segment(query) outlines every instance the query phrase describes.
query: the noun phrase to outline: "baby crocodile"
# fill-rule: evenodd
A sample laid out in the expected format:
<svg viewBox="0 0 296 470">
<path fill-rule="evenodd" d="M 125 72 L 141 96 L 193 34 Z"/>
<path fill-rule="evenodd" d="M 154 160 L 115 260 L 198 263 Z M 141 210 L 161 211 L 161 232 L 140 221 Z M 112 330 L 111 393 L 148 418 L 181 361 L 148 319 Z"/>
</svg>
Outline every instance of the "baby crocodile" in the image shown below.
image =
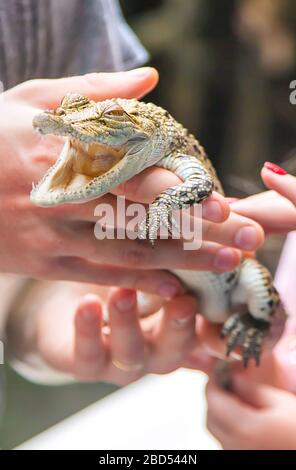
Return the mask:
<svg viewBox="0 0 296 470">
<path fill-rule="evenodd" d="M 212 165 L 203 148 L 194 136 L 190 133 L 165 110 L 151 103 L 146 103 L 135 100 L 113 99 L 100 102 L 95 102 L 79 94 L 71 93 L 66 95 L 57 109 L 43 112 L 34 118 L 33 127 L 44 134 L 53 134 L 67 137 L 65 145 L 57 162 L 48 171 L 41 181 L 32 190 L 31 201 L 40 206 L 52 206 L 64 203 L 84 202 L 101 196 L 145 169 L 153 165 L 173 171 L 183 182 L 162 192 L 156 198 L 148 210 L 146 218 L 140 225 L 139 237 L 144 238 L 149 229 L 149 238 L 154 241 L 162 222 L 172 229 L 172 211 L 176 208 L 180 209 L 204 201 L 215 190 L 223 194 L 223 190 Z M 227 337 L 227 356 L 237 346 L 241 346 L 244 364 L 247 365 L 250 358 L 254 358 L 257 365 L 259 364 L 263 341 L 273 324 L 279 301 L 279 296 L 275 288 L 269 271 L 255 259 L 245 257 L 238 268 L 230 272 L 221 273 L 184 270 L 174 271 L 190 291 L 198 294 L 201 304 L 201 313 L 212 322 L 223 323 L 221 333 L 222 337 Z"/>
</svg>

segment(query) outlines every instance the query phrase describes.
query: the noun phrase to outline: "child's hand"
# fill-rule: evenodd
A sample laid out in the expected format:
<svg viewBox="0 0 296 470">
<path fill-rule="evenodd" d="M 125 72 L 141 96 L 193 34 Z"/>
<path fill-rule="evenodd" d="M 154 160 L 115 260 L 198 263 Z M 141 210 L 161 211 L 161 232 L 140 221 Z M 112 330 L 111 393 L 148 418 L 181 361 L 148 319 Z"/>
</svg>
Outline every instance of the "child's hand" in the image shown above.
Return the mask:
<svg viewBox="0 0 296 470">
<path fill-rule="evenodd" d="M 261 224 L 266 233 L 286 233 L 296 229 L 296 178 L 288 174 L 281 168 L 271 163 L 267 162 L 262 170 L 261 175 L 264 183 L 271 191 L 260 193 L 247 198 L 232 202 L 231 207 L 232 210 L 244 216 L 249 217 Z"/>
<path fill-rule="evenodd" d="M 165 302 L 162 311 L 140 321 L 135 291 L 124 289 L 111 289 L 106 306 L 109 316 L 109 326 L 103 326 L 101 301 L 98 296 L 93 294 L 84 295 L 78 300 L 64 288 L 41 307 L 35 321 L 37 353 L 52 368 L 61 372 L 70 374 L 77 379 L 85 381 L 106 381 L 118 384 L 127 384 L 148 373 L 167 373 L 181 366 L 184 359 L 196 345 L 195 322 L 198 305 L 196 299 L 187 295 L 176 297 L 171 301 Z"/>
<path fill-rule="evenodd" d="M 282 168 L 270 163 L 266 163 L 261 173 L 262 178 L 266 186 L 273 191 L 268 191 L 240 200 L 231 203 L 232 211 L 253 219 L 260 223 L 267 233 L 286 233 L 292 230 L 296 230 L 296 178 L 288 174 Z M 287 325 L 284 338 L 271 350 L 281 336 L 285 318 L 284 310 L 281 306 L 277 311 L 273 327 L 271 333 L 267 339 L 267 348 L 265 348 L 260 369 L 255 368 L 251 362 L 246 373 L 256 380 L 262 380 L 262 370 L 268 371 L 265 376 L 269 378 L 269 382 L 296 392 L 296 332 L 295 321 L 290 321 Z M 287 250 L 287 262 L 282 263 L 276 277 L 276 284 L 282 296 L 284 304 L 293 312 L 295 308 L 295 255 L 293 255 L 294 247 L 290 245 Z M 199 321 L 198 336 L 207 351 L 212 355 L 223 359 L 225 355 L 225 343 L 220 338 L 219 331 L 221 327 L 210 323 L 200 317 Z M 194 368 L 194 356 L 191 356 L 188 365 Z M 235 358 L 241 357 L 235 351 L 230 357 Z M 289 326 L 292 322 L 294 326 L 293 332 Z M 208 373 L 213 365 L 205 368 Z M 235 368 L 240 368 L 241 364 L 235 364 Z"/>
<path fill-rule="evenodd" d="M 231 450 L 296 450 L 296 397 L 290 393 L 266 385 L 256 384 L 241 376 L 235 376 L 233 383 L 233 392 L 229 393 L 224 391 L 216 385 L 213 379 L 209 381 L 206 393 L 208 404 L 207 425 L 209 430 L 221 443 L 224 449 Z"/>
</svg>

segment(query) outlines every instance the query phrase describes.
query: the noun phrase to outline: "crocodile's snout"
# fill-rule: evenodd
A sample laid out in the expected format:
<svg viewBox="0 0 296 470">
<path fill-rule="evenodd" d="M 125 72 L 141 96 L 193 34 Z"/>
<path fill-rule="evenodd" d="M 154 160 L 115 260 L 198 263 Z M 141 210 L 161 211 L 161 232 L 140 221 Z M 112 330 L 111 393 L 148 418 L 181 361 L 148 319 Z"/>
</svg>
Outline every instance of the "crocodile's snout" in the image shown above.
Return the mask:
<svg viewBox="0 0 296 470">
<path fill-rule="evenodd" d="M 60 134 L 61 127 L 65 127 L 64 126 L 62 119 L 57 116 L 54 116 L 49 113 L 45 112 L 44 112 L 37 115 L 33 118 L 33 127 L 37 130 L 43 134 L 47 134 L 51 133 L 56 134 Z"/>
</svg>

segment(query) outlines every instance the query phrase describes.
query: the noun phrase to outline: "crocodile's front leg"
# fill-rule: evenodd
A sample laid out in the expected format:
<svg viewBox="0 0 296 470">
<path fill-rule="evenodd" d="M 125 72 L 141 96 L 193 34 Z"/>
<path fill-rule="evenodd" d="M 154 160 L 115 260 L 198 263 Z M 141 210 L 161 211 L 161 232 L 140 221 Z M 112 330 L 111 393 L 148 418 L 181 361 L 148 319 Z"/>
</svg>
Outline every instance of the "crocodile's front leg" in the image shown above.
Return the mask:
<svg viewBox="0 0 296 470">
<path fill-rule="evenodd" d="M 157 166 L 170 170 L 182 179 L 184 183 L 169 188 L 161 193 L 153 202 L 150 206 L 145 220 L 140 224 L 138 237 L 143 239 L 147 238 L 147 234 L 152 244 L 157 237 L 158 231 L 161 225 L 166 226 L 171 234 L 174 224 L 172 217 L 172 211 L 175 209 L 181 209 L 203 201 L 213 192 L 213 180 L 211 175 L 205 170 L 203 166 L 196 157 L 179 153 L 175 153 L 163 158 L 157 164 Z"/>
<path fill-rule="evenodd" d="M 255 259 L 248 258 L 244 260 L 241 265 L 237 284 L 232 293 L 232 304 L 237 305 L 244 303 L 248 309 L 248 313 L 237 313 L 230 316 L 223 326 L 221 333 L 222 337 L 227 337 L 227 356 L 237 346 L 242 347 L 243 361 L 244 365 L 247 366 L 249 359 L 253 357 L 257 365 L 259 365 L 262 346 L 264 339 L 269 333 L 273 323 L 279 302 L 279 296 L 273 284 L 271 276 L 268 270 Z"/>
</svg>

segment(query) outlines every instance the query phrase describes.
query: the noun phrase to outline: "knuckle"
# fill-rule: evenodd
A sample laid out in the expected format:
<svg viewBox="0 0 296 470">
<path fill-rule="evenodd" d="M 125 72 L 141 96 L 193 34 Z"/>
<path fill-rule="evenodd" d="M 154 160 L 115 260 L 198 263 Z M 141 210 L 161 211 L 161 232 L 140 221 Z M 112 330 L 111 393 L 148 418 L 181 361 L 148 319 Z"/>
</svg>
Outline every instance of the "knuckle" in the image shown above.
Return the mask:
<svg viewBox="0 0 296 470">
<path fill-rule="evenodd" d="M 219 227 L 216 226 L 219 224 L 214 224 L 213 226 L 213 223 L 208 221 L 203 221 L 202 226 L 202 234 L 203 240 L 207 241 L 208 240 L 212 240 L 214 236 L 216 240 L 219 235 Z"/>
<path fill-rule="evenodd" d="M 47 279 L 51 278 L 52 272 L 53 270 L 52 265 L 50 260 L 46 258 L 44 258 L 44 259 L 33 262 L 31 264 L 30 274 L 35 278 L 40 279 Z"/>
<path fill-rule="evenodd" d="M 82 78 L 86 83 L 87 86 L 96 87 L 99 85 L 104 75 L 105 74 L 101 73 L 92 72 L 90 73 L 84 74 Z"/>
<path fill-rule="evenodd" d="M 76 365 L 74 374 L 73 374 L 76 379 L 81 381 L 96 382 L 100 380 L 102 380 L 102 375 L 104 371 L 104 367 L 103 365 L 101 366 L 97 364 L 91 365 L 87 364 L 89 365 L 81 364 L 83 365 Z"/>
<path fill-rule="evenodd" d="M 133 268 L 142 268 L 147 265 L 150 264 L 148 259 L 151 258 L 151 253 L 149 258 L 148 254 L 148 251 L 145 250 L 144 247 L 135 247 L 137 246 L 129 248 L 123 253 L 123 259 L 125 264 Z"/>
<path fill-rule="evenodd" d="M 46 80 L 42 79 L 31 79 L 24 83 L 26 84 L 23 84 L 29 88 L 33 88 L 38 87 L 44 84 Z"/>
<path fill-rule="evenodd" d="M 52 265 L 58 273 L 59 270 L 62 273 L 68 273 L 78 271 L 82 270 L 81 269 L 81 261 L 79 258 L 73 257 L 59 256 L 61 257 L 57 257 L 52 260 Z"/>
<path fill-rule="evenodd" d="M 34 277 L 41 279 L 53 280 L 72 279 L 72 275 L 76 272 L 80 272 L 81 268 L 81 263 L 78 258 L 70 257 L 58 256 L 56 257 L 44 257 L 33 266 L 34 272 Z"/>
<path fill-rule="evenodd" d="M 99 352 L 96 350 L 88 349 L 84 349 L 86 350 L 80 350 L 79 353 L 79 358 L 77 358 L 77 365 L 81 365 L 81 370 L 83 370 L 86 365 L 90 368 L 91 367 L 97 370 L 97 371 L 101 369 L 103 367 L 104 363 L 105 362 L 104 357 L 101 351 Z"/>
<path fill-rule="evenodd" d="M 58 233 L 55 231 L 48 231 L 41 237 L 40 238 L 39 247 L 41 251 L 46 253 L 47 254 L 51 254 L 52 256 L 61 254 L 62 250 L 62 246 L 64 245 L 64 240 L 62 236 Z"/>
<path fill-rule="evenodd" d="M 192 251 L 188 251 L 184 250 L 183 255 L 183 260 L 182 265 L 183 269 L 195 269 L 206 268 L 206 258 L 205 260 L 203 256 L 201 256 L 201 248 L 198 253 L 198 255 L 193 254 Z"/>
</svg>

